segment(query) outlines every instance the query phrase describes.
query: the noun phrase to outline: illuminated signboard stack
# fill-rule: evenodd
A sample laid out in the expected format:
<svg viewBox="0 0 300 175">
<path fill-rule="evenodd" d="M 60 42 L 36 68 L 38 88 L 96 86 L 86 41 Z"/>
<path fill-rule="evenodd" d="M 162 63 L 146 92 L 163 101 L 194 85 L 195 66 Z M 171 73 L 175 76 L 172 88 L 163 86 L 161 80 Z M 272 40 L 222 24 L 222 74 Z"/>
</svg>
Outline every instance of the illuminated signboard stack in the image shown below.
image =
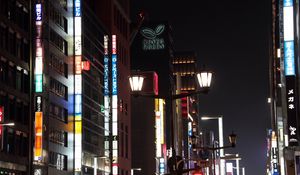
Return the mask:
<svg viewBox="0 0 300 175">
<path fill-rule="evenodd" d="M 116 36 L 117 35 L 112 35 L 112 133 L 113 137 L 112 150 L 113 159 L 112 166 L 112 173 L 113 175 L 117 175 L 118 173 L 118 128 L 118 99 L 117 92 L 118 94 L 117 85 L 117 46 L 116 41 L 117 43 Z"/>
<path fill-rule="evenodd" d="M 110 157 L 110 134 L 110 114 L 109 116 L 110 110 L 110 105 L 109 86 L 109 62 L 108 41 L 108 37 L 106 34 L 104 37 L 104 123 L 105 131 L 104 133 L 105 137 L 104 150 L 105 148 L 104 153 L 106 157 Z M 110 168 L 109 164 L 105 164 L 105 170 L 108 172 L 110 172 Z"/>
<path fill-rule="evenodd" d="M 43 116 L 42 99 L 43 101 L 41 94 L 43 91 L 43 56 L 42 35 L 42 4 L 38 2 L 35 6 L 35 25 L 36 31 L 35 44 L 36 48 L 35 57 L 35 68 L 34 72 L 35 84 L 35 90 L 36 94 L 35 103 L 36 108 L 35 113 L 35 125 L 34 129 L 35 133 L 34 146 L 34 161 L 41 162 L 42 160 L 42 153 L 43 147 L 42 143 L 43 137 Z"/>
<path fill-rule="evenodd" d="M 82 155 L 82 74 L 82 64 L 81 59 L 82 61 L 82 56 L 81 27 L 81 1 L 79 0 L 74 0 L 74 14 L 75 36 L 75 171 L 81 171 Z"/>
<path fill-rule="evenodd" d="M 284 0 L 283 3 L 283 14 L 284 36 L 284 66 L 286 82 L 286 89 L 287 111 L 287 116 L 288 138 L 289 146 L 297 146 L 298 144 L 298 132 L 296 128 L 297 128 L 297 109 L 296 80 L 295 69 L 294 38 L 294 11 L 293 0 Z"/>
</svg>

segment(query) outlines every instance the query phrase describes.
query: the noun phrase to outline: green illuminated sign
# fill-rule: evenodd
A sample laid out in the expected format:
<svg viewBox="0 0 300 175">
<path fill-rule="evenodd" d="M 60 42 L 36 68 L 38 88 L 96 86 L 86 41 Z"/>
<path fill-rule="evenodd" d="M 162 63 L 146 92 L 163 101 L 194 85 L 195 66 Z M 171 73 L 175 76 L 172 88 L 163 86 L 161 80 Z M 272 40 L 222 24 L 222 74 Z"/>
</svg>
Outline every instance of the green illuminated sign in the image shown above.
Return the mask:
<svg viewBox="0 0 300 175">
<path fill-rule="evenodd" d="M 145 28 L 141 30 L 141 35 L 144 37 L 143 42 L 143 50 L 160 50 L 165 48 L 165 42 L 163 38 L 159 38 L 159 34 L 160 35 L 164 32 L 165 28 L 165 25 L 158 25 L 154 30 L 150 28 Z"/>
</svg>

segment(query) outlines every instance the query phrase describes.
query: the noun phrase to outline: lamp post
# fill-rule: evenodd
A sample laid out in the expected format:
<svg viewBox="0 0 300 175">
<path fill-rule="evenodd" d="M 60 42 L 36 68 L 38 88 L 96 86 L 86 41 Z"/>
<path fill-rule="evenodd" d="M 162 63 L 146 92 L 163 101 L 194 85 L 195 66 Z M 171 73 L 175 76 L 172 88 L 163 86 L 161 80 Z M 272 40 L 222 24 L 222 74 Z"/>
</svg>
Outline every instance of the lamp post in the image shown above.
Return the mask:
<svg viewBox="0 0 300 175">
<path fill-rule="evenodd" d="M 232 167 L 235 169 L 236 169 L 236 171 L 237 175 L 240 175 L 240 169 L 241 169 L 239 165 L 239 162 L 242 158 L 238 155 L 240 154 L 225 154 L 225 156 L 220 159 L 229 160 L 235 160 L 236 162 L 236 167 Z"/>
<path fill-rule="evenodd" d="M 131 171 L 131 175 L 135 175 L 134 174 L 135 169 L 137 171 L 141 171 L 143 169 L 139 168 L 132 168 Z"/>
<path fill-rule="evenodd" d="M 216 148 L 213 144 L 213 147 L 200 147 L 196 146 L 196 138 L 198 138 L 194 135 L 191 136 L 192 146 L 193 150 L 195 151 L 199 149 L 202 150 L 208 150 L 212 151 L 213 155 L 213 158 L 214 159 L 214 155 L 216 150 L 222 150 L 228 148 L 232 148 L 236 146 L 236 136 L 237 138 L 236 134 L 233 133 L 229 135 L 229 139 L 230 145 L 224 146 L 224 145 L 217 147 Z M 213 163 L 213 164 L 215 168 L 215 161 L 213 160 Z M 216 175 L 215 170 L 214 168 L 214 174 L 215 175 Z"/>
<path fill-rule="evenodd" d="M 218 120 L 218 124 L 219 140 L 219 146 L 222 147 L 223 147 L 224 143 L 223 136 L 223 116 L 221 115 L 217 116 L 205 116 L 201 117 L 201 120 Z M 221 169 L 220 173 L 221 175 L 225 175 L 225 160 L 222 160 L 221 158 L 220 162 L 221 166 L 220 164 L 220 171 Z M 224 151 L 222 148 L 220 151 L 220 157 L 223 157 L 224 155 Z"/>
<path fill-rule="evenodd" d="M 171 174 L 181 174 L 181 173 L 189 171 L 193 169 L 183 170 L 181 169 L 179 173 L 178 168 L 178 162 L 177 160 L 181 158 L 178 156 L 176 156 L 175 144 L 174 142 L 175 138 L 174 130 L 173 107 L 173 100 L 181 99 L 181 98 L 199 94 L 204 93 L 208 93 L 211 83 L 212 76 L 212 72 L 210 71 L 203 71 L 201 72 L 196 74 L 197 78 L 200 88 L 198 91 L 188 92 L 190 93 L 177 94 L 173 94 L 171 90 L 169 95 L 165 96 L 160 95 L 144 94 L 141 93 L 143 85 L 144 79 L 144 77 L 137 72 L 129 77 L 129 80 L 132 93 L 135 96 L 141 96 L 153 98 L 158 98 L 165 99 L 170 105 L 171 111 L 170 116 L 171 129 L 170 127 L 171 141 L 172 157 L 167 161 L 173 163 L 169 167 Z M 171 81 L 168 82 L 171 83 Z"/>
</svg>

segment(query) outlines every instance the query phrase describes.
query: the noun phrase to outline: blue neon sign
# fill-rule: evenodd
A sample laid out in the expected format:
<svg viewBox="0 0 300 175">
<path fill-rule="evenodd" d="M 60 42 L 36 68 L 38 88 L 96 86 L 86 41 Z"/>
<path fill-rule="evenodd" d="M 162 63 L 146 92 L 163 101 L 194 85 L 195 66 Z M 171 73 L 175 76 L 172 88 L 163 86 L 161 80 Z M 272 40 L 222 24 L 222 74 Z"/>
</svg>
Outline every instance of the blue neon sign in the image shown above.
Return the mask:
<svg viewBox="0 0 300 175">
<path fill-rule="evenodd" d="M 293 6 L 293 0 L 284 0 L 283 3 L 283 5 L 284 7 Z"/>
<path fill-rule="evenodd" d="M 42 5 L 40 4 L 36 4 L 35 8 L 36 12 L 36 21 L 41 21 L 42 19 Z"/>
<path fill-rule="evenodd" d="M 286 76 L 293 75 L 295 75 L 295 68 L 294 51 L 294 42 L 292 41 L 285 41 L 284 44 L 284 58 L 285 74 Z"/>
<path fill-rule="evenodd" d="M 112 56 L 112 95 L 117 95 L 117 57 L 114 53 Z"/>
<path fill-rule="evenodd" d="M 74 10 L 75 12 L 75 17 L 80 17 L 81 15 L 81 1 L 79 0 L 75 0 Z"/>
<path fill-rule="evenodd" d="M 108 95 L 109 93 L 109 84 L 108 80 L 109 82 L 108 77 L 109 79 L 108 74 L 109 70 L 108 63 L 108 57 L 109 56 L 105 55 L 104 60 L 104 95 Z"/>
</svg>

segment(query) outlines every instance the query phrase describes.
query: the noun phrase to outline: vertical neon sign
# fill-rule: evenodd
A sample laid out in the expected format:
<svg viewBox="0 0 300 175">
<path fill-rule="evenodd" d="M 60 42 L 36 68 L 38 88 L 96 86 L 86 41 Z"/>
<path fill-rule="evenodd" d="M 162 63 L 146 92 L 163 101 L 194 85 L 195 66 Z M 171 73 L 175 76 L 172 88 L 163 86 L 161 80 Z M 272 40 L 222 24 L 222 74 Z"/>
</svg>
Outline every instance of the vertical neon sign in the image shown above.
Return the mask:
<svg viewBox="0 0 300 175">
<path fill-rule="evenodd" d="M 113 175 L 117 175 L 118 173 L 118 142 L 117 138 L 118 134 L 118 106 L 117 87 L 117 44 L 116 35 L 112 35 L 112 132 L 113 138 L 112 149 L 113 161 L 114 159 L 112 166 L 112 173 Z"/>
<path fill-rule="evenodd" d="M 289 132 L 288 137 L 289 145 L 292 146 L 297 146 L 298 144 L 298 136 L 299 134 L 297 128 L 297 108 L 298 104 L 297 103 L 298 101 L 296 97 L 297 97 L 296 83 L 295 66 L 294 35 L 294 23 L 293 0 L 284 0 L 283 3 L 283 14 L 284 36 L 284 64 L 286 83 L 286 91 L 287 113 L 287 128 Z"/>
<path fill-rule="evenodd" d="M 105 134 L 104 149 L 104 153 L 106 157 L 109 157 L 110 155 L 110 137 L 109 139 L 110 133 L 110 117 L 109 112 L 110 108 L 109 89 L 109 64 L 108 45 L 108 35 L 105 35 L 104 38 L 104 109 L 105 107 L 104 114 L 104 125 L 105 129 L 104 136 Z M 110 172 L 110 166 L 105 164 L 105 170 L 108 172 Z"/>
<path fill-rule="evenodd" d="M 75 79 L 75 171 L 79 172 L 81 171 L 82 151 L 82 98 L 82 74 L 81 76 L 82 70 L 82 62 L 81 64 L 82 58 L 81 59 L 82 53 L 82 47 L 81 34 L 82 36 L 81 27 L 81 0 L 74 0 L 74 16 L 75 36 L 74 40 L 75 48 Z"/>
<path fill-rule="evenodd" d="M 34 71 L 35 79 L 35 92 L 38 93 L 42 93 L 43 91 L 43 56 L 42 35 L 42 4 L 39 3 L 35 5 L 35 17 L 36 35 L 35 42 L 36 46 L 35 59 L 35 67 Z M 34 151 L 34 161 L 42 161 L 42 156 L 43 126 L 43 122 L 42 101 L 42 96 L 36 96 L 35 103 L 36 108 L 35 113 L 35 122 L 34 126 L 35 126 L 34 130 L 35 130 Z"/>
<path fill-rule="evenodd" d="M 0 123 L 3 123 L 4 119 L 4 116 L 3 118 L 4 114 L 4 107 L 2 106 L 0 106 Z M 0 149 L 2 149 L 2 143 L 3 145 L 2 139 L 3 141 L 3 136 L 2 131 L 3 133 L 3 128 L 4 127 L 0 126 Z"/>
<path fill-rule="evenodd" d="M 40 4 L 36 4 L 35 8 L 36 14 L 36 24 L 35 22 L 36 28 L 36 49 L 35 66 L 35 88 L 35 92 L 43 92 L 43 56 L 42 37 L 42 5 Z"/>
<path fill-rule="evenodd" d="M 286 76 L 290 76 L 295 75 L 295 70 L 294 51 L 294 19 L 293 4 L 293 0 L 284 0 L 283 4 L 284 4 L 283 10 L 284 16 L 283 15 L 284 31 L 284 60 L 285 74 Z"/>
</svg>

